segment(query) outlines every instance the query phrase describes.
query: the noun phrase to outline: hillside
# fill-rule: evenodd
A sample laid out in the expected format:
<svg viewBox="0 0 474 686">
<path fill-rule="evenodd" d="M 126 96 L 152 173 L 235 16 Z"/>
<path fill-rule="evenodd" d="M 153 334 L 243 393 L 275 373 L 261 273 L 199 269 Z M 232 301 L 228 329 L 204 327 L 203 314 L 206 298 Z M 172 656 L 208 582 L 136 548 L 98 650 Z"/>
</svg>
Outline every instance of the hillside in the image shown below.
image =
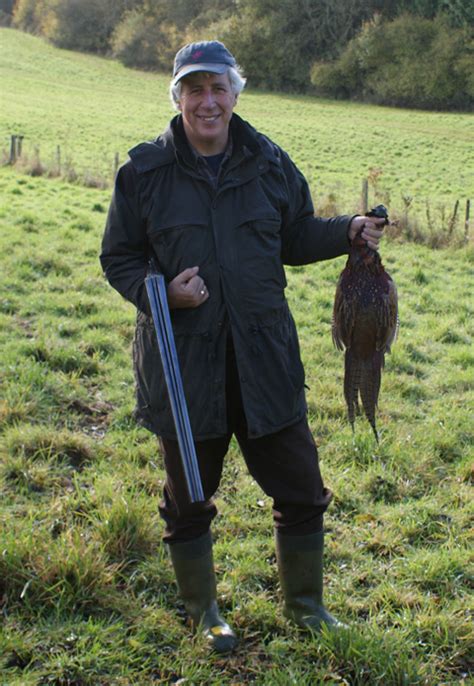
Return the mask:
<svg viewBox="0 0 474 686">
<path fill-rule="evenodd" d="M 333 193 L 340 208 L 347 211 L 358 204 L 362 179 L 367 178 L 370 169 L 379 169 L 382 175 L 375 174 L 379 193 L 388 192 L 392 206 L 403 207 L 402 196 L 413 196 L 415 206 L 424 217 L 425 199 L 429 198 L 433 206 L 445 203 L 450 212 L 456 200 L 474 196 L 474 178 L 473 115 L 451 114 L 406 110 L 316 99 L 309 97 L 253 93 L 250 83 L 238 106 L 238 113 L 285 148 L 309 179 L 317 206 L 323 204 L 328 193 Z M 0 74 L 2 81 L 2 107 L 0 113 L 0 140 L 7 151 L 11 134 L 25 135 L 24 147 L 32 154 L 34 147 L 39 146 L 42 159 L 47 162 L 55 158 L 57 145 L 61 145 L 63 161 L 69 160 L 77 171 L 111 176 L 115 152 L 125 161 L 127 150 L 141 140 L 151 139 L 163 130 L 173 113 L 167 94 L 168 76 L 126 69 L 117 62 L 54 48 L 39 38 L 10 29 L 0 29 Z"/>
</svg>

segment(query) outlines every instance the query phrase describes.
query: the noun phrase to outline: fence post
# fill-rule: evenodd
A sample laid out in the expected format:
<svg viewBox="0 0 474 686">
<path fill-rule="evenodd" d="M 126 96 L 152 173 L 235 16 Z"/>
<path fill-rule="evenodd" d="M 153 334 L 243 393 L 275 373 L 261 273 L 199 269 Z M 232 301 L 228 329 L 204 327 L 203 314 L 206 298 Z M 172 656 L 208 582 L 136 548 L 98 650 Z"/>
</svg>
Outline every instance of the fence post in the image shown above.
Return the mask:
<svg viewBox="0 0 474 686">
<path fill-rule="evenodd" d="M 368 209 L 368 179 L 363 179 L 362 184 L 362 197 L 361 195 L 362 212 L 363 214 L 367 213 Z"/>
<path fill-rule="evenodd" d="M 469 234 L 470 212 L 470 199 L 466 199 L 466 204 L 465 219 L 464 236 L 465 242 L 468 242 L 469 238 Z"/>
<path fill-rule="evenodd" d="M 17 138 L 17 150 L 16 155 L 17 159 L 21 157 L 22 155 L 22 142 L 24 138 L 24 135 L 18 135 Z"/>
<path fill-rule="evenodd" d="M 457 215 L 459 207 L 459 200 L 456 200 L 453 213 L 451 217 L 448 222 L 448 232 L 449 236 L 451 236 L 453 232 L 457 222 Z"/>
<path fill-rule="evenodd" d="M 11 138 L 10 155 L 9 160 L 9 164 L 14 164 L 16 161 L 16 144 L 17 136 L 12 134 Z"/>
<path fill-rule="evenodd" d="M 56 152 L 56 158 L 57 172 L 59 176 L 61 173 L 61 149 L 59 145 L 57 145 Z"/>
</svg>

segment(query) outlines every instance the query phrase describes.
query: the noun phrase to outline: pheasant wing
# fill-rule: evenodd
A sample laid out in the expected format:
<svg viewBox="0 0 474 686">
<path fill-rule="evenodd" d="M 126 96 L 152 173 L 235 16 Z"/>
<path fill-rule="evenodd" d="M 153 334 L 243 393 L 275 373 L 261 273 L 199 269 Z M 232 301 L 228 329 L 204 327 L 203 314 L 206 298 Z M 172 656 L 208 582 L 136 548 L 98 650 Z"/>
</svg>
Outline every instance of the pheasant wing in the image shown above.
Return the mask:
<svg viewBox="0 0 474 686">
<path fill-rule="evenodd" d="M 333 342 L 336 348 L 341 351 L 350 347 L 355 321 L 355 308 L 352 298 L 348 298 L 345 275 L 343 270 L 337 285 L 333 310 L 332 327 L 332 336 Z"/>
<path fill-rule="evenodd" d="M 389 353 L 392 345 L 396 339 L 398 331 L 399 322 L 398 313 L 398 298 L 396 286 L 393 280 L 388 275 L 388 293 L 383 296 L 378 311 L 378 316 L 377 335 L 376 348 L 383 353 Z"/>
</svg>

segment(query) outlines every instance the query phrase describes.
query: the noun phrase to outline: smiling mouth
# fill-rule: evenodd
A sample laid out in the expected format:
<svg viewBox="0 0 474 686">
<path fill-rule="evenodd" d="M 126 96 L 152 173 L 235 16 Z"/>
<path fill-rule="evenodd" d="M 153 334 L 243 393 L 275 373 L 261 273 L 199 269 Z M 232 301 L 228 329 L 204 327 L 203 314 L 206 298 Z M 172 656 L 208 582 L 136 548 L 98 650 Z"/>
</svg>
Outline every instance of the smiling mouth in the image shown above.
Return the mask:
<svg viewBox="0 0 474 686">
<path fill-rule="evenodd" d="M 217 120 L 220 115 L 216 114 L 217 115 L 209 116 L 203 116 L 197 115 L 197 116 L 201 121 L 208 122 L 213 122 Z"/>
</svg>

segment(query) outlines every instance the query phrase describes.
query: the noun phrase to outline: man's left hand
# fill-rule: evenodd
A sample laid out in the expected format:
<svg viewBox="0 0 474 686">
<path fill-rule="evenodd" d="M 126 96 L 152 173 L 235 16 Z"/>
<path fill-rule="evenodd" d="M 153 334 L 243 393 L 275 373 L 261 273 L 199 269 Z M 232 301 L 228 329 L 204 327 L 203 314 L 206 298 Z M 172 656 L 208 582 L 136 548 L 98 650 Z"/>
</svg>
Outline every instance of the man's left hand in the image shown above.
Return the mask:
<svg viewBox="0 0 474 686">
<path fill-rule="evenodd" d="M 379 248 L 379 243 L 384 233 L 385 219 L 381 218 L 361 216 L 357 216 L 352 219 L 348 232 L 348 237 L 351 242 L 362 228 L 361 236 L 367 243 L 368 247 L 377 251 Z"/>
</svg>

